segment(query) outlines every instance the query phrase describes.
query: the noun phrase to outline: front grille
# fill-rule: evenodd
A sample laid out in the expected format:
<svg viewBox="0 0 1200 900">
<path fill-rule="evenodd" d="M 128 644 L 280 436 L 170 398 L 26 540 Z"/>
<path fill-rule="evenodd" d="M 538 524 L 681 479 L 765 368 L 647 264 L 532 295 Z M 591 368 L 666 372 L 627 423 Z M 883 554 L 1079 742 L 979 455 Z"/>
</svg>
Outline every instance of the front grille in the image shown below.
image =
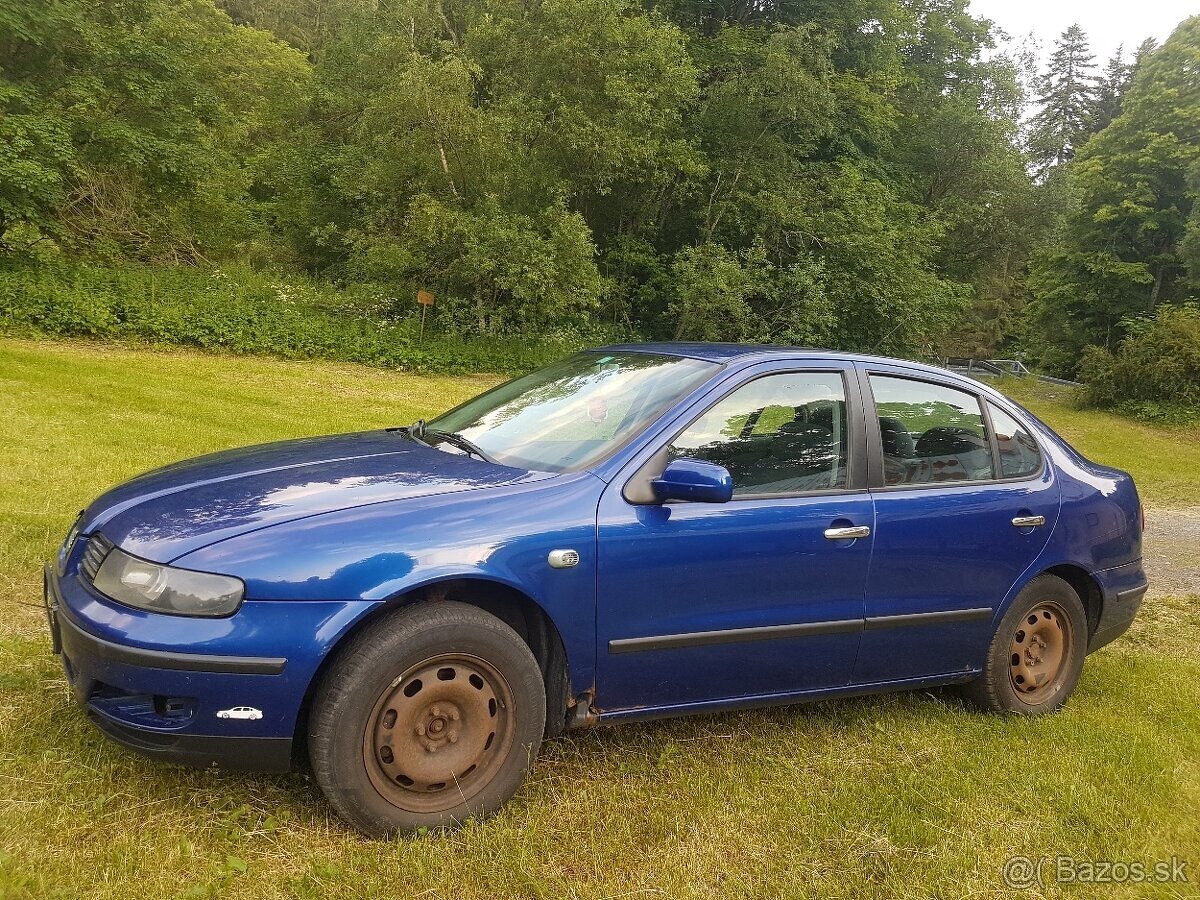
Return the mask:
<svg viewBox="0 0 1200 900">
<path fill-rule="evenodd" d="M 81 576 L 89 583 L 94 581 L 97 572 L 104 559 L 113 548 L 114 544 L 102 534 L 96 533 L 89 538 L 82 557 L 80 566 Z"/>
</svg>

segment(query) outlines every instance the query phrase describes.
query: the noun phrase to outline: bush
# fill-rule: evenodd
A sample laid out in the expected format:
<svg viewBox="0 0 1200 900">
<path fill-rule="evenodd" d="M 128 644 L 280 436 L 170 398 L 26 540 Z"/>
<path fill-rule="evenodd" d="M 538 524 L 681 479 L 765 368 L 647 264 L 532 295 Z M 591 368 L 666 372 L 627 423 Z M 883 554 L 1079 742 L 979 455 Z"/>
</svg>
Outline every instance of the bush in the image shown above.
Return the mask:
<svg viewBox="0 0 1200 900">
<path fill-rule="evenodd" d="M 297 278 L 285 279 L 249 270 L 45 264 L 0 271 L 0 328 L 48 336 L 141 341 L 241 354 L 265 354 L 288 358 L 322 358 L 418 372 L 458 373 L 486 371 L 510 374 L 532 370 L 582 346 L 607 342 L 619 337 L 589 323 L 532 337 L 525 335 L 468 336 L 446 331 L 439 321 L 437 306 L 427 325 L 425 339 L 419 340 L 419 315 L 415 303 L 390 296 L 385 286 L 360 284 L 344 288 Z"/>
<path fill-rule="evenodd" d="M 1087 404 L 1114 409 L 1144 420 L 1170 422 L 1192 421 L 1200 418 L 1200 304 L 1188 303 L 1178 306 L 1162 306 L 1154 315 L 1127 323 L 1129 334 L 1114 353 L 1096 346 L 1086 348 L 1080 366 L 1080 375 L 1085 384 L 1083 399 Z"/>
</svg>

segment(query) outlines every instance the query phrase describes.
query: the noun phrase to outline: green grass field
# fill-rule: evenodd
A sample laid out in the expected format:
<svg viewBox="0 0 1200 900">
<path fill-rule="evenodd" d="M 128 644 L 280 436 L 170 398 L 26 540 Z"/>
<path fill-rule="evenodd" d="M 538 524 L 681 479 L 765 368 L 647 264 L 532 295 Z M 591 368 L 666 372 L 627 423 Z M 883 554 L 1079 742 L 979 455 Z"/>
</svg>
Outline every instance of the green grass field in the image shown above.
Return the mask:
<svg viewBox="0 0 1200 900">
<path fill-rule="evenodd" d="M 421 378 L 346 366 L 0 339 L 0 898 L 359 898 L 842 897 L 1197 896 L 1200 873 L 1200 617 L 1197 598 L 1153 597 L 1128 637 L 1089 659 L 1077 695 L 1061 714 L 1031 722 L 970 712 L 948 694 L 921 692 L 572 733 L 546 745 L 526 787 L 499 816 L 454 833 L 376 843 L 361 839 L 334 819 L 312 783 L 301 776 L 260 777 L 183 769 L 143 760 L 99 736 L 72 704 L 56 659 L 51 658 L 40 607 L 40 561 L 51 556 L 77 511 L 103 488 L 146 468 L 214 449 L 278 438 L 401 423 L 445 408 L 495 380 L 488 378 Z M 1200 432 L 1155 429 L 1071 407 L 1061 398 L 1020 385 L 1019 397 L 1095 459 L 1132 470 L 1151 504 L 1200 505 Z M 1189 861 L 1190 884 L 1093 888 L 1054 886 L 1023 893 L 1007 890 L 999 874 L 1003 860 L 1016 854 L 1150 862 L 1175 856 Z"/>
</svg>

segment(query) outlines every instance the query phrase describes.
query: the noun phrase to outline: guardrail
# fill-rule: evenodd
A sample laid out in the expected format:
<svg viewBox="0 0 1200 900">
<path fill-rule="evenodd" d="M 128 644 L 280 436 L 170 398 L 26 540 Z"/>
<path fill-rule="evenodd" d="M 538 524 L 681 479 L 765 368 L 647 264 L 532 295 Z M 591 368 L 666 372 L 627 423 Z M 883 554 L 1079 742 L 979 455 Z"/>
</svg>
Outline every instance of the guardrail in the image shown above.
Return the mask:
<svg viewBox="0 0 1200 900">
<path fill-rule="evenodd" d="M 945 357 L 938 360 L 939 364 L 946 368 L 974 378 L 991 378 L 1009 375 L 1034 378 L 1040 382 L 1071 387 L 1079 386 L 1078 382 L 1032 372 L 1020 359 L 984 359 Z"/>
</svg>

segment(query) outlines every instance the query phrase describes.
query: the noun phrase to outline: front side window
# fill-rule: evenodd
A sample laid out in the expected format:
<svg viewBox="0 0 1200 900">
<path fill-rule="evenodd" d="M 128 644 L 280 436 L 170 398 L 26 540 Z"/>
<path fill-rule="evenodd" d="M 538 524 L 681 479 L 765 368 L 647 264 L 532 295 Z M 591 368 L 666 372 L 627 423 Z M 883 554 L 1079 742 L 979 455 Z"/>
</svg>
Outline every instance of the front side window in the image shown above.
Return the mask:
<svg viewBox="0 0 1200 900">
<path fill-rule="evenodd" d="M 731 473 L 735 495 L 792 494 L 841 488 L 847 485 L 847 441 L 846 394 L 840 373 L 812 373 L 788 373 L 761 377 L 742 386 L 704 413 L 671 443 L 670 452 L 673 458 L 690 457 L 721 465 Z"/>
<path fill-rule="evenodd" d="M 1032 475 L 1040 471 L 1042 464 L 1041 452 L 1029 432 L 1010 415 L 989 402 L 988 408 L 999 451 L 1002 477 L 1012 478 Z"/>
<path fill-rule="evenodd" d="M 871 374 L 870 381 L 878 415 L 884 465 L 885 483 L 889 485 L 915 485 L 992 479 L 993 469 L 990 443 L 978 399 L 971 393 L 928 382 Z"/>
<path fill-rule="evenodd" d="M 627 443 L 667 409 L 719 369 L 718 363 L 653 353 L 591 351 L 578 354 L 489 391 L 429 422 L 430 427 L 464 436 L 501 464 L 542 471 L 577 471 L 591 465 Z"/>
</svg>

